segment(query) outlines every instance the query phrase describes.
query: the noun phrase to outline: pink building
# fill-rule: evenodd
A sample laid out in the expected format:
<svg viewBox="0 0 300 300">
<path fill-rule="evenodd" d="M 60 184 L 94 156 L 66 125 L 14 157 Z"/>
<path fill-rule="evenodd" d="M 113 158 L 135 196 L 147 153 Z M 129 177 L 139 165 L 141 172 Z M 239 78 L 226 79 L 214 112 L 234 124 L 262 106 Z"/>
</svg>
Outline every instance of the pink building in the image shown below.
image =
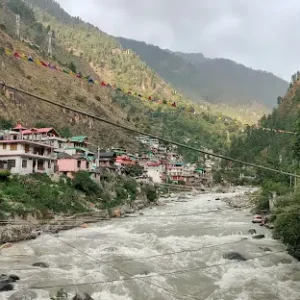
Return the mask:
<svg viewBox="0 0 300 300">
<path fill-rule="evenodd" d="M 72 177 L 72 174 L 79 171 L 90 171 L 91 167 L 91 163 L 85 159 L 81 157 L 72 156 L 66 153 L 58 153 L 57 166 L 57 171 L 61 174 L 69 176 L 67 177 Z"/>
<path fill-rule="evenodd" d="M 97 182 L 100 182 L 100 174 L 101 173 L 96 170 L 92 170 L 92 162 L 85 158 L 80 155 L 74 155 L 72 156 L 66 153 L 58 153 L 57 165 L 56 167 L 58 174 L 63 175 L 65 175 L 71 178 L 75 175 L 73 174 L 80 171 L 85 171 L 90 172 L 91 176 L 92 179 Z"/>
</svg>

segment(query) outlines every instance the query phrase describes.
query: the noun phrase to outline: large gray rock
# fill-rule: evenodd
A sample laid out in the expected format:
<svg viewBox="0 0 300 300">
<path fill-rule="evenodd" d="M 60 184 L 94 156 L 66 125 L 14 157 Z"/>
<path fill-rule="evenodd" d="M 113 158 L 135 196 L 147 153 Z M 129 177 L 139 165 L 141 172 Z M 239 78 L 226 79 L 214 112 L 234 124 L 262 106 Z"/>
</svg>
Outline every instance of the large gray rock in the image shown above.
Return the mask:
<svg viewBox="0 0 300 300">
<path fill-rule="evenodd" d="M 37 263 L 33 263 L 32 266 L 36 267 L 45 268 L 49 268 L 49 264 L 42 262 L 35 262 Z"/>
<path fill-rule="evenodd" d="M 260 239 L 265 238 L 265 235 L 263 234 L 258 234 L 251 237 L 254 239 Z"/>
<path fill-rule="evenodd" d="M 257 233 L 255 229 L 252 229 L 248 230 L 248 233 L 252 235 Z"/>
<path fill-rule="evenodd" d="M 72 300 L 94 300 L 91 296 L 86 293 L 77 293 L 73 298 Z"/>
<path fill-rule="evenodd" d="M 0 230 L 0 244 L 3 243 L 11 243 L 20 241 L 24 240 L 33 239 L 37 237 L 36 233 L 32 226 L 22 225 L 6 225 L 8 226 L 1 227 Z"/>
<path fill-rule="evenodd" d="M 8 291 L 12 291 L 14 288 L 12 284 L 11 283 L 1 282 L 0 283 L 0 292 Z"/>
<path fill-rule="evenodd" d="M 236 252 L 227 252 L 229 253 L 224 253 L 223 256 L 224 259 L 233 260 L 244 261 L 248 260 L 245 257 L 240 254 Z"/>
<path fill-rule="evenodd" d="M 30 290 L 24 289 L 25 290 L 21 290 L 11 295 L 8 299 L 9 300 L 30 300 L 37 299 L 38 297 L 38 295 L 34 292 Z"/>
</svg>

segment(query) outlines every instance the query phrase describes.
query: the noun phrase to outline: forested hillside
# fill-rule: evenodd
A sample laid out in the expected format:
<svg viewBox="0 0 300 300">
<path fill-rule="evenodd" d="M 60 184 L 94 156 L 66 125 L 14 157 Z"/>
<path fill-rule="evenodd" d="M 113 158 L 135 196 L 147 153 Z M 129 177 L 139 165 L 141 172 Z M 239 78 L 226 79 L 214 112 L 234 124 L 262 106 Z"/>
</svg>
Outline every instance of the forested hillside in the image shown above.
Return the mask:
<svg viewBox="0 0 300 300">
<path fill-rule="evenodd" d="M 274 109 L 272 113 L 263 117 L 260 121 L 261 129 L 248 127 L 246 134 L 237 137 L 232 140 L 232 147 L 228 154 L 239 159 L 267 166 L 299 176 L 300 172 L 300 115 L 299 111 L 300 105 L 300 73 L 299 71 L 292 76 L 292 80 L 289 90 L 284 98 L 278 97 L 278 107 Z M 299 196 L 300 190 L 299 179 L 285 174 L 256 170 L 257 182 L 261 184 L 262 190 L 259 196 L 256 200 L 256 206 L 259 211 L 269 209 L 269 196 L 270 192 L 276 192 L 277 196 L 275 203 L 275 209 L 271 212 L 272 216 L 271 220 L 274 225 L 274 237 L 281 238 L 288 247 L 288 252 L 300 260 L 300 235 L 299 230 L 300 222 L 299 215 L 300 211 Z M 265 128 L 273 129 L 273 131 L 266 130 Z M 234 163 L 231 167 L 237 167 Z"/>
<path fill-rule="evenodd" d="M 192 145 L 199 147 L 207 147 L 219 151 L 223 151 L 227 137 L 226 130 L 231 134 L 240 128 L 237 122 L 225 116 L 217 116 L 181 100 L 179 95 L 172 95 L 172 89 L 132 53 L 126 61 L 127 54 L 120 48 L 115 40 L 94 27 L 68 15 L 53 1 L 40 0 L 38 9 L 34 6 L 30 7 L 20 0 L 9 0 L 8 9 L 4 14 L 5 24 L 0 32 L 0 46 L 1 74 L 0 79 L 11 85 L 100 116 L 106 119 L 144 131 L 149 132 Z M 0 111 L 2 116 L 15 122 L 19 121 L 29 127 L 34 126 L 38 122 L 43 122 L 61 129 L 66 127 L 74 134 L 85 134 L 89 136 L 94 144 L 102 147 L 117 146 L 123 146 L 134 151 L 139 151 L 139 145 L 136 141 L 134 136 L 111 126 L 85 118 L 51 106 L 20 94 L 14 94 L 10 96 L 2 90 Z M 87 80 L 76 78 L 76 72 L 91 76 L 94 80 L 100 82 L 104 80 L 122 87 L 134 90 L 143 90 L 143 85 L 147 94 L 160 96 L 161 102 L 149 101 L 110 87 L 104 87 L 99 84 L 91 84 Z M 19 41 L 15 34 L 14 22 L 16 13 L 20 13 L 23 42 Z M 47 39 L 50 29 L 53 34 L 53 59 L 47 55 Z M 183 152 L 190 161 L 196 161 L 198 157 L 195 153 Z M 142 85 L 134 81 L 134 76 L 146 79 Z M 34 63 L 13 55 L 14 52 L 24 58 L 30 57 L 34 58 Z M 173 107 L 167 104 L 167 100 L 176 100 L 177 107 Z M 46 5 L 48 13 L 42 10 L 42 5 Z M 151 78 L 155 78 L 156 84 L 150 84 Z M 46 67 L 37 62 L 47 62 Z M 56 70 L 47 66 L 56 66 Z M 4 9 L 0 9 L 1 16 Z M 6 53 L 13 53 L 9 57 Z"/>
<path fill-rule="evenodd" d="M 195 100 L 205 100 L 211 103 L 225 103 L 232 106 L 239 105 L 248 105 L 253 103 L 257 103 L 265 106 L 271 108 L 275 106 L 277 97 L 285 94 L 288 86 L 287 82 L 265 71 L 255 70 L 246 67 L 233 61 L 225 59 L 210 59 L 206 58 L 200 53 L 193 53 L 189 54 L 183 53 L 175 53 L 146 43 L 120 37 L 118 39 L 122 46 L 127 49 L 131 49 L 135 52 L 150 66 L 161 76 L 179 90 L 190 97 Z"/>
</svg>

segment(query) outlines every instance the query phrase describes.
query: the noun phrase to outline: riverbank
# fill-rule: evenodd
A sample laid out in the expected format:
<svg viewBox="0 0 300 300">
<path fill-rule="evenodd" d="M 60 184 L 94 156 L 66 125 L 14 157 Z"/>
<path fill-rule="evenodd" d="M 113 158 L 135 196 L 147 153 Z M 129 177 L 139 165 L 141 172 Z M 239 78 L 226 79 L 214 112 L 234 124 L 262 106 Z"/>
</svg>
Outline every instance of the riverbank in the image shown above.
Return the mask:
<svg viewBox="0 0 300 300">
<path fill-rule="evenodd" d="M 79 292 L 87 293 L 95 300 L 137 300 L 142 299 L 169 300 L 185 293 L 196 299 L 200 294 L 203 299 L 257 299 L 262 297 L 266 300 L 280 299 L 291 300 L 297 299 L 300 286 L 298 272 L 294 272 L 300 265 L 285 252 L 285 248 L 280 242 L 273 239 L 269 230 L 251 223 L 252 219 L 248 209 L 236 209 L 217 199 L 236 197 L 237 193 L 226 194 L 212 192 L 196 196 L 188 195 L 185 199 L 179 196 L 161 200 L 165 205 L 146 208 L 133 214 L 134 217 L 116 218 L 90 225 L 86 228 L 77 228 L 67 231 L 62 231 L 57 235 L 41 235 L 36 239 L 15 244 L 11 249 L 4 249 L 1 259 L 1 272 L 5 274 L 16 274 L 21 278 L 15 285 L 15 290 L 21 290 L 26 287 L 38 295 L 35 299 L 48 300 L 63 287 L 70 300 Z M 257 240 L 247 231 L 257 227 L 260 234 L 265 234 L 265 238 Z M 0 293 L 0 300 L 7 300 L 15 291 Z M 232 260 L 232 252 L 239 253 L 243 260 Z M 35 263 L 46 263 L 48 268 L 32 267 Z M 102 260 L 99 264 L 94 260 Z"/>
<path fill-rule="evenodd" d="M 28 213 L 23 217 L 15 216 L 9 220 L 4 221 L 0 221 L 0 246 L 6 243 L 14 243 L 26 240 L 35 239 L 40 235 L 44 233 L 56 234 L 61 231 L 64 231 L 79 227 L 84 228 L 88 227 L 88 224 L 95 223 L 102 221 L 108 221 L 114 218 L 119 218 L 136 217 L 138 212 L 146 208 L 150 208 L 158 206 L 162 206 L 169 202 L 187 202 L 189 197 L 198 196 L 202 194 L 206 194 L 218 192 L 227 193 L 232 193 L 239 189 L 238 187 L 222 187 L 216 186 L 211 188 L 207 188 L 203 191 L 179 192 L 175 191 L 165 196 L 154 202 L 149 201 L 148 197 L 145 197 L 131 201 L 130 203 L 106 209 L 99 209 L 90 212 L 71 215 L 65 215 L 57 216 L 52 219 L 40 219 L 39 214 L 33 213 Z"/>
</svg>

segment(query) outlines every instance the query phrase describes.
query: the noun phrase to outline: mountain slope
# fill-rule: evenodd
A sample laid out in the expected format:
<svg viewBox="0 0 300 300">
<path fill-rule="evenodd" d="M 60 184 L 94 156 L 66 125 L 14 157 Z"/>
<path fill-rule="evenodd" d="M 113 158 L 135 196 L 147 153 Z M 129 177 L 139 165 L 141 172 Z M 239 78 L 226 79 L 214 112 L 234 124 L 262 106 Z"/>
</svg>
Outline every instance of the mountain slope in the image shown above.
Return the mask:
<svg viewBox="0 0 300 300">
<path fill-rule="evenodd" d="M 168 50 L 163 50 L 156 46 L 146 44 L 146 43 L 123 38 L 118 38 L 118 40 L 124 48 L 131 49 L 135 52 L 161 76 L 167 81 L 174 85 L 177 89 L 195 100 L 203 99 L 213 103 L 226 103 L 230 105 L 246 105 L 257 102 L 270 108 L 275 105 L 277 96 L 282 95 L 287 91 L 288 83 L 270 73 L 251 69 L 227 59 L 209 59 L 204 57 L 201 53 L 197 54 L 175 53 Z"/>
<path fill-rule="evenodd" d="M 226 132 L 232 133 L 240 128 L 234 120 L 220 117 L 203 110 L 199 107 L 195 107 L 195 113 L 177 108 L 161 103 L 145 101 L 116 89 L 102 87 L 98 84 L 90 84 L 85 80 L 20 59 L 13 58 L 4 54 L 4 48 L 51 63 L 65 69 L 69 66 L 90 75 L 96 80 L 106 79 L 106 74 L 117 81 L 126 73 L 127 63 L 123 64 L 123 54 L 115 56 L 110 54 L 112 50 L 123 53 L 121 48 L 112 48 L 117 42 L 113 39 L 92 26 L 74 18 L 70 17 L 74 24 L 70 25 L 67 18 L 65 22 L 61 22 L 55 17 L 33 6 L 33 10 L 26 5 L 20 0 L 10 0 L 9 4 L 13 3 L 19 5 L 11 7 L 5 14 L 6 24 L 6 33 L 0 30 L 0 45 L 3 47 L 0 52 L 0 63 L 1 71 L 0 80 L 4 80 L 8 84 L 83 110 L 117 123 L 136 128 L 147 133 L 151 133 L 201 148 L 206 147 L 220 151 L 226 146 L 227 138 Z M 139 151 L 139 145 L 133 135 L 105 124 L 97 122 L 16 93 L 11 97 L 1 89 L 0 102 L 0 113 L 2 117 L 22 122 L 25 126 L 32 127 L 37 122 L 45 122 L 59 128 L 68 126 L 73 134 L 87 134 L 93 143 L 101 147 L 122 146 L 126 147 L 131 151 Z M 137 56 L 133 55 L 129 61 L 132 65 L 128 72 L 144 78 L 147 83 L 151 78 L 157 82 L 156 86 L 143 84 L 148 87 L 148 93 L 156 93 L 162 97 L 172 97 L 172 90 L 146 65 L 146 72 L 138 67 L 144 65 Z M 14 29 L 10 24 L 21 6 L 22 35 L 26 40 L 31 39 L 39 46 L 40 50 L 25 42 L 21 42 L 14 39 Z M 56 56 L 52 59 L 45 54 L 47 35 L 50 24 L 54 34 L 53 51 Z M 96 63 L 97 55 L 106 48 L 108 64 L 105 60 L 105 55 L 100 59 L 104 62 L 103 75 L 98 69 L 99 65 Z M 125 78 L 127 84 L 130 88 L 137 89 L 142 87 L 131 78 Z M 191 161 L 195 161 L 199 158 L 197 153 L 192 153 L 181 151 Z M 54 1 L 39 0 L 39 3 L 54 5 L 57 9 L 57 5 Z M 71 51 L 67 44 L 72 42 L 77 48 Z M 185 103 L 176 94 L 173 99 L 178 99 L 178 103 Z M 109 65 L 113 60 L 118 67 L 114 69 Z M 82 55 L 77 55 L 78 47 L 82 51 Z M 60 16 L 66 17 L 59 7 Z M 96 61 L 88 60 L 91 54 Z M 187 108 L 192 105 L 186 101 Z M 94 48 L 89 49 L 94 42 Z"/>
<path fill-rule="evenodd" d="M 39 0 L 25 0 L 30 4 L 34 10 L 37 20 L 46 27 L 50 27 L 55 33 L 55 41 L 60 47 L 78 57 L 85 59 L 96 74 L 106 81 L 113 85 L 116 84 L 121 87 L 127 89 L 131 89 L 141 94 L 146 93 L 155 97 L 178 100 L 178 96 L 175 97 L 172 93 L 172 88 L 161 78 L 144 62 L 133 52 L 124 51 L 116 39 L 103 32 L 96 27 L 77 18 L 69 16 L 55 1 Z"/>
</svg>

